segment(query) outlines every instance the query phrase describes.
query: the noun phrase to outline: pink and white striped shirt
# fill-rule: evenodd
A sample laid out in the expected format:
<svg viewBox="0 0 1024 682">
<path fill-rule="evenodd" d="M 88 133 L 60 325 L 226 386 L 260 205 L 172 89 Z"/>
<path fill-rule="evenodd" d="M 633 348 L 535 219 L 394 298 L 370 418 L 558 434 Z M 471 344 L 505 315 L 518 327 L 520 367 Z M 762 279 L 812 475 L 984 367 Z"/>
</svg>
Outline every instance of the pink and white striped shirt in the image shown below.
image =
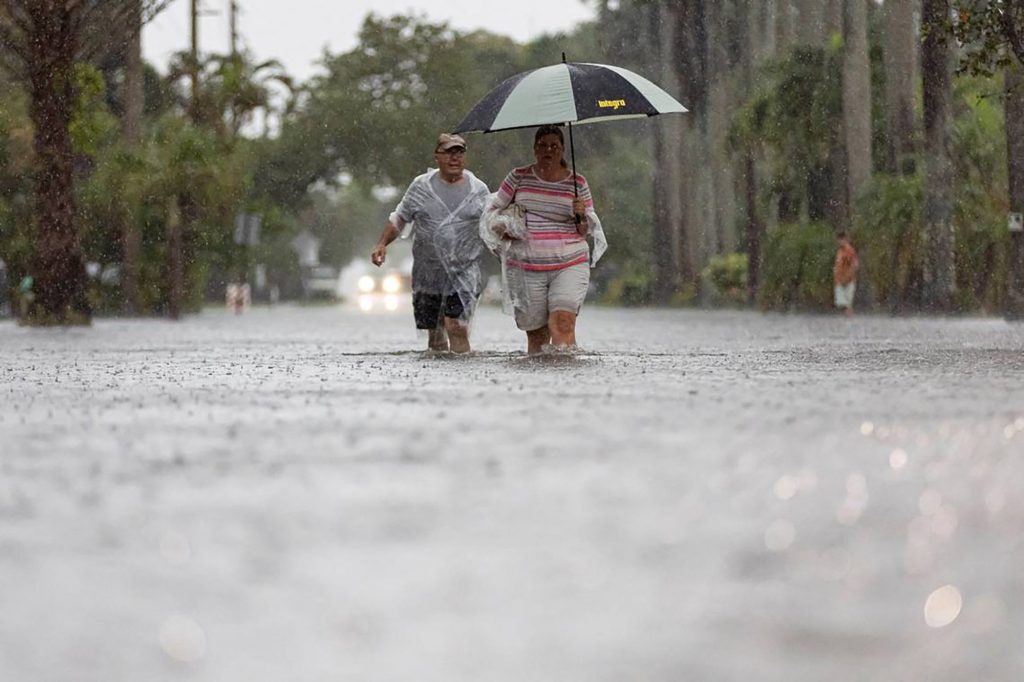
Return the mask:
<svg viewBox="0 0 1024 682">
<path fill-rule="evenodd" d="M 557 270 L 588 262 L 590 253 L 586 238 L 578 233 L 572 209 L 574 194 L 574 176 L 570 175 L 564 179 L 556 182 L 548 182 L 537 176 L 531 165 L 512 170 L 502 183 L 497 193 L 495 206 L 499 211 L 514 202 L 525 209 L 527 231 L 526 248 L 519 252 L 521 256 L 515 260 L 508 260 L 509 265 L 532 271 L 544 271 Z M 593 203 L 588 184 L 583 176 L 575 175 L 575 183 L 588 212 L 593 210 Z"/>
</svg>

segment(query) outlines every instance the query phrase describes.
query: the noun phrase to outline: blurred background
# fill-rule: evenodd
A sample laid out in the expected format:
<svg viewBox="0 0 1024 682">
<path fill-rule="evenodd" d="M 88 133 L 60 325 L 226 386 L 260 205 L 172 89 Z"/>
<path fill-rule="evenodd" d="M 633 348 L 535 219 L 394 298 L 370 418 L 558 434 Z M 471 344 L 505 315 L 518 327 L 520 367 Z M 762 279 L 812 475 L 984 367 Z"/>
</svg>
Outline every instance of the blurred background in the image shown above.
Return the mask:
<svg viewBox="0 0 1024 682">
<path fill-rule="evenodd" d="M 893 312 L 932 311 L 1021 315 L 1023 253 L 1017 228 L 1024 201 L 1024 155 L 1006 152 L 1024 144 L 1024 93 L 1020 87 L 1024 18 L 1015 0 L 726 0 L 721 2 L 610 0 L 527 3 L 512 14 L 467 3 L 349 3 L 335 9 L 310 2 L 281 5 L 250 0 L 119 0 L 103 3 L 52 2 L 49 14 L 27 0 L 2 0 L 0 46 L 0 311 L 40 324 L 87 322 L 93 315 L 182 315 L 223 300 L 229 284 L 247 282 L 255 303 L 342 297 L 340 272 L 367 254 L 408 181 L 430 166 L 437 132 L 451 129 L 482 95 L 513 74 L 568 58 L 620 65 L 645 75 L 685 103 L 691 114 L 580 128 L 575 138 L 580 172 L 588 177 L 613 248 L 594 276 L 594 298 L 609 304 L 743 306 L 785 310 L 829 309 L 835 231 L 850 231 L 862 261 L 858 306 Z M 468 167 L 495 189 L 509 168 L 531 162 L 529 130 L 471 137 Z"/>
</svg>

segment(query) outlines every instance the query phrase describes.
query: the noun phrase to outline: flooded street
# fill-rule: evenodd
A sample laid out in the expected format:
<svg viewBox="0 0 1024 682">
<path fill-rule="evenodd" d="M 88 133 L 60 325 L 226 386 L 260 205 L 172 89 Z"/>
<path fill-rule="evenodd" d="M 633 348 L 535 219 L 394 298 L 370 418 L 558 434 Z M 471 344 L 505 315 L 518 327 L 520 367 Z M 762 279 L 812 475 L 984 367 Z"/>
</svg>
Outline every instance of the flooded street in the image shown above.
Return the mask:
<svg viewBox="0 0 1024 682">
<path fill-rule="evenodd" d="M 469 357 L 427 356 L 408 312 L 367 315 L 344 307 L 281 307 L 236 317 L 215 309 L 177 324 L 156 320 L 98 320 L 90 329 L 36 330 L 0 323 L 0 679 L 39 682 L 137 680 L 568 681 L 579 682 L 714 680 L 1018 680 L 1024 678 L 1024 535 L 1024 329 L 996 319 L 847 319 L 726 312 L 584 309 L 578 357 L 527 358 L 524 336 L 494 308 L 481 310 Z"/>
</svg>

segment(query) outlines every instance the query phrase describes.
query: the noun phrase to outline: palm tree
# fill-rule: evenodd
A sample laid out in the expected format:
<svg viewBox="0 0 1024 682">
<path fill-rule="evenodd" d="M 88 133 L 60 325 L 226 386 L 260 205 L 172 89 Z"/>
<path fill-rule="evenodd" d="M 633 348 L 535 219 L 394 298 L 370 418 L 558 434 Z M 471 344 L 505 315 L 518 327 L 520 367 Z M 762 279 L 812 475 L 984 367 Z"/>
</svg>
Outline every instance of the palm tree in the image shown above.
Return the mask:
<svg viewBox="0 0 1024 682">
<path fill-rule="evenodd" d="M 851 0 L 843 4 L 843 77 L 842 81 L 845 143 L 845 154 L 848 171 L 847 179 L 848 215 L 852 215 L 854 207 L 870 181 L 872 169 L 871 88 L 868 46 L 868 11 L 867 0 Z"/>
<path fill-rule="evenodd" d="M 886 147 L 885 162 L 887 171 L 894 174 L 913 174 L 917 134 L 916 133 L 915 110 L 918 38 L 914 29 L 914 11 L 920 0 L 887 0 L 882 7 L 884 38 L 884 58 L 886 102 Z"/>
<path fill-rule="evenodd" d="M 32 272 L 35 279 L 35 302 L 29 318 L 36 323 L 51 324 L 88 323 L 91 316 L 85 294 L 85 276 L 76 217 L 70 129 L 75 104 L 74 67 L 77 62 L 93 60 L 124 42 L 140 27 L 137 14 L 141 4 L 143 19 L 150 18 L 164 7 L 168 0 L 0 0 L 0 61 L 18 81 L 26 86 L 31 100 L 30 115 L 34 128 L 34 152 L 36 160 L 34 191 L 35 233 Z"/>
<path fill-rule="evenodd" d="M 199 123 L 211 126 L 224 139 L 234 139 L 244 127 L 253 121 L 257 113 L 262 113 L 265 120 L 275 113 L 286 113 L 294 107 L 296 91 L 293 80 L 276 59 L 255 63 L 247 53 L 236 53 L 229 55 L 211 55 L 201 60 L 199 67 L 199 88 L 195 96 L 198 101 L 193 106 Z M 181 83 L 191 74 L 188 53 L 179 53 L 172 61 L 167 79 L 172 84 Z M 284 88 L 287 96 L 281 112 L 274 105 L 274 86 Z M 187 100 L 183 89 L 181 95 L 183 105 Z"/>
</svg>

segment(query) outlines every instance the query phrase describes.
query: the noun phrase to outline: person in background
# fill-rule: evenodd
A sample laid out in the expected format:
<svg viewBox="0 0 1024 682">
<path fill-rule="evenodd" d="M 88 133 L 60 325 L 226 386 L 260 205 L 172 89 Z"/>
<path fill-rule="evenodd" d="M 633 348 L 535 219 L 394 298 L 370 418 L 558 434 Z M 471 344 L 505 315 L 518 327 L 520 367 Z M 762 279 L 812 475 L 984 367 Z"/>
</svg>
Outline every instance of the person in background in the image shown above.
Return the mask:
<svg viewBox="0 0 1024 682">
<path fill-rule="evenodd" d="M 11 313 L 9 302 L 8 279 L 7 269 L 4 260 L 0 257 L 0 318 L 10 317 Z"/>
<path fill-rule="evenodd" d="M 34 278 L 30 275 L 25 275 L 21 281 L 18 289 L 19 293 L 20 315 L 22 319 L 26 319 L 31 311 L 35 298 L 35 294 L 33 290 L 34 284 Z"/>
<path fill-rule="evenodd" d="M 414 317 L 418 329 L 427 331 L 429 350 L 462 353 L 470 351 L 469 325 L 484 284 L 479 263 L 484 249 L 477 226 L 489 195 L 488 187 L 465 168 L 466 142 L 461 136 L 442 133 L 435 144 L 434 156 L 437 167 L 414 179 L 386 225 L 371 256 L 372 263 L 379 267 L 385 262 L 388 245 L 400 235 L 406 224 L 413 223 L 413 250 L 412 289 Z"/>
<path fill-rule="evenodd" d="M 838 244 L 833 271 L 834 277 L 834 295 L 835 305 L 839 310 L 843 310 L 848 318 L 853 316 L 853 304 L 856 286 L 859 263 L 857 252 L 850 242 L 846 232 L 841 231 L 836 235 Z"/>
</svg>

